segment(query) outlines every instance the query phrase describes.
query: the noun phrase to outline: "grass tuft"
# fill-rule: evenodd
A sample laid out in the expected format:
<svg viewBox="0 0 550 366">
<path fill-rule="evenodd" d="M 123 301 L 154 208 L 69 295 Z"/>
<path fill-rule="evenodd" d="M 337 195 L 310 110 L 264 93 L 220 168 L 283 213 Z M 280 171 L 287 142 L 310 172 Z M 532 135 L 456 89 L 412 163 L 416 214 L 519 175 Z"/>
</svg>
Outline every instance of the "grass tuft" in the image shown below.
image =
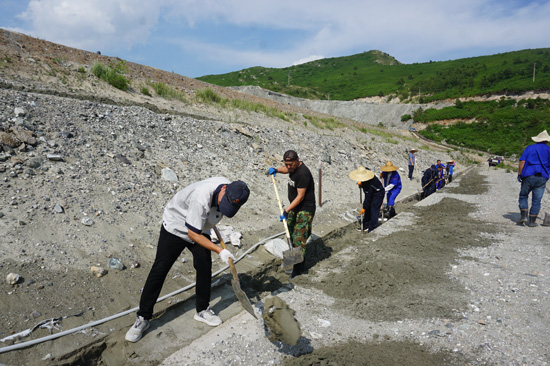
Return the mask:
<svg viewBox="0 0 550 366">
<path fill-rule="evenodd" d="M 97 61 L 92 65 L 92 73 L 97 77 L 103 80 L 114 87 L 121 90 L 125 91 L 129 89 L 130 81 L 123 75 L 126 71 L 126 65 L 125 61 L 120 61 L 115 64 L 106 65 Z"/>
</svg>

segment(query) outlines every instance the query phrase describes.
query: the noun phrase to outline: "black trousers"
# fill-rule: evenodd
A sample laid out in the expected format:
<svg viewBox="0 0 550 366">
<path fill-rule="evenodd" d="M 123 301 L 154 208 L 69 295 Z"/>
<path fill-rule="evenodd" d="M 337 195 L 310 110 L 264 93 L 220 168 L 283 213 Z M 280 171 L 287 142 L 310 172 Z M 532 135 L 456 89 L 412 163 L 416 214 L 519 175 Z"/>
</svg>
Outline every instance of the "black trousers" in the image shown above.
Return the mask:
<svg viewBox="0 0 550 366">
<path fill-rule="evenodd" d="M 414 165 L 408 165 L 409 172 L 408 174 L 408 178 L 411 179 L 413 178 Z"/>
<path fill-rule="evenodd" d="M 378 226 L 378 222 L 380 213 L 380 209 L 382 205 L 384 198 L 384 190 L 381 190 L 381 194 L 377 194 L 373 195 L 369 203 L 366 202 L 366 199 L 363 203 L 363 208 L 365 212 L 363 219 L 363 229 L 368 230 L 369 233 Z"/>
<path fill-rule="evenodd" d="M 139 310 L 136 315 L 143 317 L 148 320 L 152 318 L 154 306 L 158 298 L 167 275 L 172 266 L 184 249 L 188 248 L 191 252 L 193 256 L 193 265 L 196 271 L 196 311 L 199 312 L 208 308 L 210 300 L 211 290 L 211 280 L 212 266 L 211 251 L 197 244 L 192 244 L 179 237 L 167 232 L 162 225 L 160 232 L 156 255 L 154 262 L 148 276 L 141 296 Z"/>
<path fill-rule="evenodd" d="M 436 186 L 434 182 L 431 182 L 423 189 L 424 193 L 424 197 L 422 198 L 426 198 L 427 197 L 436 191 Z"/>
</svg>

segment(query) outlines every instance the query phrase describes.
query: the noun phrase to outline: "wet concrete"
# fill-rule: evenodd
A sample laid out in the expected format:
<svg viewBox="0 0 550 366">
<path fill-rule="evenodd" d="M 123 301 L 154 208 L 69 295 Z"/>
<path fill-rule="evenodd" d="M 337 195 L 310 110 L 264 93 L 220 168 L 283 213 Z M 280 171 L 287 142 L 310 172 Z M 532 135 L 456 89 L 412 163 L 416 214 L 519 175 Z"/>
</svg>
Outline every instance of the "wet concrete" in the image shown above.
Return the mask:
<svg viewBox="0 0 550 366">
<path fill-rule="evenodd" d="M 264 313 L 262 317 L 265 325 L 268 330 L 268 337 L 271 342 L 282 342 L 292 346 L 296 345 L 301 335 L 300 325 L 294 316 L 296 312 L 290 308 L 285 301 L 276 296 L 265 299 Z"/>
</svg>

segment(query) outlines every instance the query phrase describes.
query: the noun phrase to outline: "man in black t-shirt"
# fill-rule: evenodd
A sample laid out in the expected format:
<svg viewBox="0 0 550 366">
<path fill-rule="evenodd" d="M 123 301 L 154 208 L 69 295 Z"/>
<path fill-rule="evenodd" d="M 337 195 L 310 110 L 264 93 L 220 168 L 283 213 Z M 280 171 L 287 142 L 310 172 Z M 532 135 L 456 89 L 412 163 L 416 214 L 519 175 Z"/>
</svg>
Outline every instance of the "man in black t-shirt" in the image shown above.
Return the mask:
<svg viewBox="0 0 550 366">
<path fill-rule="evenodd" d="M 280 221 L 286 218 L 293 246 L 302 248 L 302 253 L 305 258 L 305 252 L 307 240 L 311 234 L 312 228 L 312 221 L 315 214 L 316 207 L 313 176 L 305 164 L 299 160 L 298 154 L 294 150 L 289 150 L 284 153 L 283 159 L 285 166 L 276 168 L 269 168 L 268 175 L 275 175 L 276 173 L 289 174 L 288 191 L 288 198 L 290 203 L 280 217 Z M 291 277 L 301 274 L 304 270 L 305 265 L 305 261 L 294 265 L 293 271 Z"/>
</svg>

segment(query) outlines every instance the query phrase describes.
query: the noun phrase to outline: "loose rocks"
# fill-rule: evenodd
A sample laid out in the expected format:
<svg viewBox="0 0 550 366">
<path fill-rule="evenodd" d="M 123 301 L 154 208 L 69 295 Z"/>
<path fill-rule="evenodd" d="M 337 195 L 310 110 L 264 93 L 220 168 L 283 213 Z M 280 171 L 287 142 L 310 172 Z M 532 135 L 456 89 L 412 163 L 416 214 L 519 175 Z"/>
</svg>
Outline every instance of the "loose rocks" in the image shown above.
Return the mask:
<svg viewBox="0 0 550 366">
<path fill-rule="evenodd" d="M 12 286 L 18 283 L 20 279 L 20 275 L 15 273 L 9 273 L 6 278 L 7 283 Z"/>
</svg>

